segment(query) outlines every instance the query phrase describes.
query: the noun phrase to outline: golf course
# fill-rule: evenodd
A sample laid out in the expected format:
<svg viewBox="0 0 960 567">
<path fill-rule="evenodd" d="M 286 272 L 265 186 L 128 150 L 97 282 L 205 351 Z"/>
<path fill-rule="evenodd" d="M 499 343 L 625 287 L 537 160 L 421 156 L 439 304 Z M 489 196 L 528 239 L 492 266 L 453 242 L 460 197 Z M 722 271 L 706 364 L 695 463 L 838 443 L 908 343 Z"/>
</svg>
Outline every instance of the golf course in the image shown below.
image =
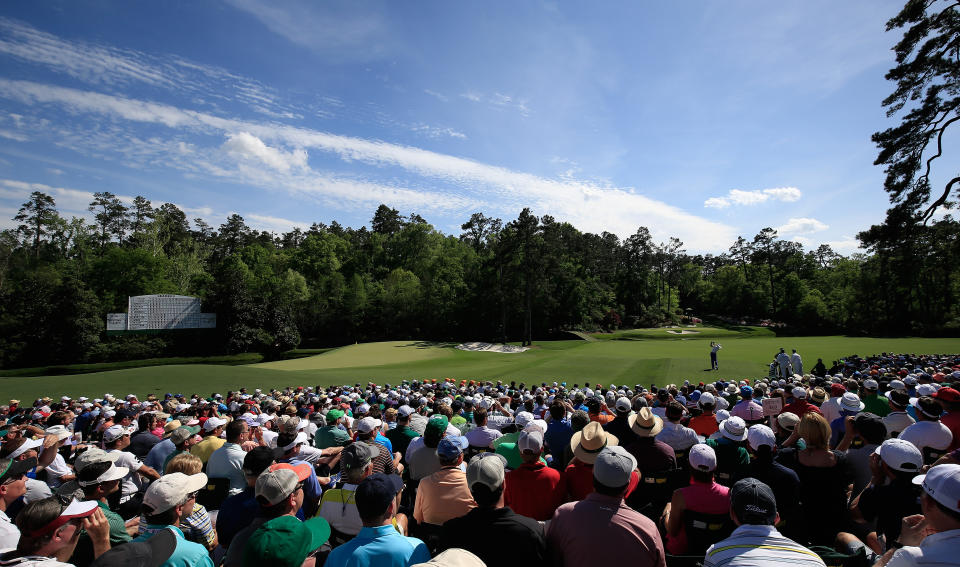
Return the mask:
<svg viewBox="0 0 960 567">
<path fill-rule="evenodd" d="M 405 379 L 445 379 L 511 380 L 531 382 L 564 381 L 569 383 L 664 384 L 686 381 L 696 382 L 721 379 L 752 379 L 765 376 L 774 354 L 781 348 L 798 350 L 808 371 L 822 357 L 828 368 L 833 360 L 853 354 L 864 356 L 882 352 L 937 353 L 960 353 L 960 338 L 868 338 L 837 336 L 799 337 L 777 337 L 770 329 L 755 327 L 728 329 L 709 327 L 683 328 L 625 330 L 616 333 L 582 334 L 580 339 L 536 342 L 528 351 L 515 354 L 461 351 L 455 343 L 436 343 L 408 340 L 349 345 L 314 356 L 281 361 L 244 365 L 190 364 L 143 367 L 66 376 L 0 377 L 2 401 L 12 398 L 28 401 L 40 396 L 101 396 L 107 392 L 117 395 L 134 393 L 140 396 L 170 392 L 209 394 L 243 387 L 256 388 L 327 385 L 360 382 L 397 383 Z M 720 341 L 719 371 L 709 371 L 709 341 Z"/>
</svg>

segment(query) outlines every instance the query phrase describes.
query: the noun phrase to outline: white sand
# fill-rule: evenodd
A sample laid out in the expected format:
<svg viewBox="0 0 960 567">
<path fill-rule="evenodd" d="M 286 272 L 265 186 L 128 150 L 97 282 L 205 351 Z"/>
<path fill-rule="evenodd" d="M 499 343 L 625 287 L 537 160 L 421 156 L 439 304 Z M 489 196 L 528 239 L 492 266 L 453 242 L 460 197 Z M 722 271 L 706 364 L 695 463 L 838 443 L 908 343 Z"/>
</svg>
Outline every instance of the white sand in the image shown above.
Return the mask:
<svg viewBox="0 0 960 567">
<path fill-rule="evenodd" d="M 461 350 L 479 352 L 495 352 L 511 354 L 521 353 L 530 350 L 526 347 L 522 347 L 513 345 L 497 344 L 481 342 L 469 342 L 460 344 L 456 348 Z"/>
<path fill-rule="evenodd" d="M 668 330 L 665 332 L 672 334 L 686 335 L 691 334 L 699 334 L 699 331 L 681 330 Z"/>
</svg>

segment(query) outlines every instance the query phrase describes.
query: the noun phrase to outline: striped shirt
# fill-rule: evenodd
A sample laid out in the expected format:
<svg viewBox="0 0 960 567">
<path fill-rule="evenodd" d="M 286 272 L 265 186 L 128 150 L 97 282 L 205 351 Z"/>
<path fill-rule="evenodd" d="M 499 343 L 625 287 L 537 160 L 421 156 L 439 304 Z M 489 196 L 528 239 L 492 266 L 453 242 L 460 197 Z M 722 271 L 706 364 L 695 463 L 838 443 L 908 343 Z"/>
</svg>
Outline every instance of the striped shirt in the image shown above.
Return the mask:
<svg viewBox="0 0 960 567">
<path fill-rule="evenodd" d="M 705 556 L 703 567 L 757 567 L 782 564 L 786 565 L 816 567 L 825 567 L 825 563 L 817 554 L 792 540 L 783 536 L 773 526 L 744 524 L 734 531 L 729 538 L 715 544 L 708 549 Z"/>
</svg>

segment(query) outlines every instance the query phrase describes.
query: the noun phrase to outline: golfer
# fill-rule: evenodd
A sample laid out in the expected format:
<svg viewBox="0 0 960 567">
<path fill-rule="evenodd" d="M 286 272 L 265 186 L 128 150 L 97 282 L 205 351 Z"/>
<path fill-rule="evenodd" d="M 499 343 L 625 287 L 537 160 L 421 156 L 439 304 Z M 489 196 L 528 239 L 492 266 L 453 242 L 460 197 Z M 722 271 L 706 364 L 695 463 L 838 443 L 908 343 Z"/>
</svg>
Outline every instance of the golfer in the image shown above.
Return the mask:
<svg viewBox="0 0 960 567">
<path fill-rule="evenodd" d="M 721 349 L 723 346 L 716 342 L 710 342 L 711 349 L 710 353 L 711 367 L 712 370 L 718 370 L 717 351 Z"/>
</svg>

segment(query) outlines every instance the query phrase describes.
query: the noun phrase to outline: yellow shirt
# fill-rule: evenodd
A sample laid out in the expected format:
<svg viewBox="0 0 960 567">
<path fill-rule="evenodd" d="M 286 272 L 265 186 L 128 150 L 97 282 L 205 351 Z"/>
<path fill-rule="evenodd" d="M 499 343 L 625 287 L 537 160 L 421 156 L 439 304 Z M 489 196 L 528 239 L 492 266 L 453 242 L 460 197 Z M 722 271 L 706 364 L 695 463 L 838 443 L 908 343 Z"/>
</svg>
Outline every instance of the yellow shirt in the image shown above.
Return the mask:
<svg viewBox="0 0 960 567">
<path fill-rule="evenodd" d="M 421 480 L 417 492 L 414 510 L 414 517 L 418 522 L 439 525 L 447 521 L 464 515 L 476 506 L 468 487 L 465 473 L 456 466 L 448 466 Z"/>
<path fill-rule="evenodd" d="M 226 443 L 226 439 L 222 439 L 212 436 L 207 436 L 200 442 L 193 446 L 190 450 L 190 453 L 200 458 L 205 465 L 213 452 L 220 448 Z"/>
</svg>

